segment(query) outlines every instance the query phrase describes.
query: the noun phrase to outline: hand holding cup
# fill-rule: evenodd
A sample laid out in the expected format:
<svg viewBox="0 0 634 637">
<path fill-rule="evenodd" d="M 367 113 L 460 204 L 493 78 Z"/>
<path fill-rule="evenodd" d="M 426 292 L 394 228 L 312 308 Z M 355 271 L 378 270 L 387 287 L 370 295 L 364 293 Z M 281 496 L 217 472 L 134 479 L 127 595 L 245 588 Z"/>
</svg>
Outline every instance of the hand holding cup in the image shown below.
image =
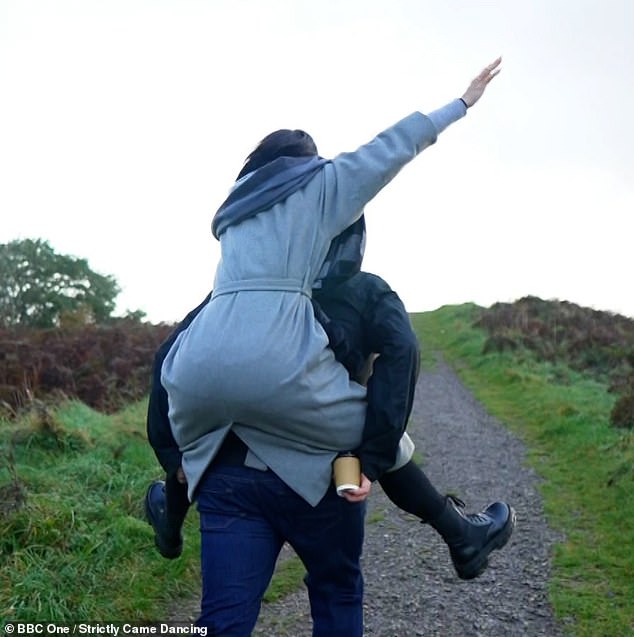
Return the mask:
<svg viewBox="0 0 634 637">
<path fill-rule="evenodd" d="M 344 492 L 358 489 L 361 484 L 361 470 L 359 458 L 351 454 L 341 454 L 334 460 L 333 467 L 334 480 L 338 496 L 343 496 Z"/>
</svg>

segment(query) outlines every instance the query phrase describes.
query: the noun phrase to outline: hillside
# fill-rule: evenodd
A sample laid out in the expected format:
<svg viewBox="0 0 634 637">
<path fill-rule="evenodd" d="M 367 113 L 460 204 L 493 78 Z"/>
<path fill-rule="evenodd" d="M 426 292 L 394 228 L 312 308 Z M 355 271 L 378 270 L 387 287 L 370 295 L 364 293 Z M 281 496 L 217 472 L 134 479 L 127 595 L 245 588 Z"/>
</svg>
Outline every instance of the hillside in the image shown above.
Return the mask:
<svg viewBox="0 0 634 637">
<path fill-rule="evenodd" d="M 610 416 L 614 426 L 634 428 L 634 320 L 617 314 L 587 308 L 565 301 L 545 301 L 536 297 L 525 297 L 513 303 L 497 303 L 482 312 L 474 326 L 484 329 L 488 335 L 482 353 L 511 351 L 520 356 L 528 352 L 538 360 L 564 366 L 609 385 L 609 391 L 617 393 L 619 397 Z"/>
<path fill-rule="evenodd" d="M 89 325 L 72 328 L 44 330 L 0 330 L 0 415 L 12 416 L 33 399 L 52 401 L 61 398 L 78 399 L 93 408 L 106 413 L 111 413 L 147 394 L 154 352 L 174 326 L 163 324 L 155 325 L 133 320 L 120 320 L 104 325 Z M 587 308 L 565 301 L 548 301 L 529 296 L 512 303 L 497 303 L 488 308 L 482 308 L 474 327 L 483 329 L 488 334 L 482 353 L 510 351 L 521 357 L 526 355 L 580 372 L 608 385 L 619 396 L 611 416 L 614 426 L 634 428 L 634 320 L 617 314 Z"/>
</svg>

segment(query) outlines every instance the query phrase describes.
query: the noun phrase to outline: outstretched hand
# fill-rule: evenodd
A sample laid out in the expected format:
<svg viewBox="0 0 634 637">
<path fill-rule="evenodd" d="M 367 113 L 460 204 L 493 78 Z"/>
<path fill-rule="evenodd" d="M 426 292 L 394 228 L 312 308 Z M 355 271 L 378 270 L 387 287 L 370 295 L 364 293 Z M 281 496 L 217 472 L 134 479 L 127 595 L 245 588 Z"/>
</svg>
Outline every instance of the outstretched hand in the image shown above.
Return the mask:
<svg viewBox="0 0 634 637">
<path fill-rule="evenodd" d="M 471 83 L 461 98 L 465 103 L 469 107 L 473 106 L 480 98 L 484 92 L 487 86 L 496 75 L 498 75 L 501 69 L 499 68 L 502 58 L 500 57 L 493 62 L 483 69 L 483 70 Z"/>
</svg>

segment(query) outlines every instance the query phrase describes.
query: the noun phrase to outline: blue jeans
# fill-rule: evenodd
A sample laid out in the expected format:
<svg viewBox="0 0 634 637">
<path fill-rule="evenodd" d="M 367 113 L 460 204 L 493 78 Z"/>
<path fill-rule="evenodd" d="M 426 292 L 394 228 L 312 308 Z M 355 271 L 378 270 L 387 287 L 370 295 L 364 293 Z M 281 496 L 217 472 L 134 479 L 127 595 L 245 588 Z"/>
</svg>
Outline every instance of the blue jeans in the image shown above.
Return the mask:
<svg viewBox="0 0 634 637">
<path fill-rule="evenodd" d="M 361 637 L 363 633 L 362 603 L 363 581 L 360 565 L 364 528 L 365 503 L 352 504 L 337 496 L 333 486 L 315 508 L 310 505 L 293 491 L 271 471 L 261 471 L 241 466 L 212 466 L 203 478 L 197 490 L 197 504 L 200 516 L 203 590 L 199 625 L 210 628 L 209 636 L 248 637 L 256 624 L 262 598 L 270 582 L 279 553 L 285 541 L 291 545 L 304 564 L 307 574 L 305 578 L 310 600 L 314 637 Z"/>
</svg>

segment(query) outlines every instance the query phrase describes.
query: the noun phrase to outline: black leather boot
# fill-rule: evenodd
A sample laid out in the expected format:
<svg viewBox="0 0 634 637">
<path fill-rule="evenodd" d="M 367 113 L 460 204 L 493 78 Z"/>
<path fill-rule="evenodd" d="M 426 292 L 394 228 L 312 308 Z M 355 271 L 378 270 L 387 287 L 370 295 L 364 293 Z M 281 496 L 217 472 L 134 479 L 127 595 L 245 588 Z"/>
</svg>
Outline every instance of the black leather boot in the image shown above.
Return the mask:
<svg viewBox="0 0 634 637">
<path fill-rule="evenodd" d="M 168 559 L 173 559 L 177 558 L 181 555 L 183 548 L 183 539 L 180 528 L 176 529 L 170 528 L 168 521 L 166 507 L 165 486 L 165 482 L 161 481 L 155 481 L 150 486 L 147 491 L 145 499 L 145 512 L 148 523 L 153 527 L 155 534 L 155 543 L 161 555 Z"/>
<path fill-rule="evenodd" d="M 483 511 L 475 514 L 467 514 L 463 513 L 464 503 L 452 495 L 446 497 L 445 510 L 436 518 L 427 522 L 439 532 L 448 545 L 454 568 L 461 579 L 468 580 L 478 577 L 487 567 L 489 554 L 494 550 L 499 549 L 506 545 L 514 529 L 516 516 L 514 509 L 504 502 L 494 502 Z"/>
</svg>

